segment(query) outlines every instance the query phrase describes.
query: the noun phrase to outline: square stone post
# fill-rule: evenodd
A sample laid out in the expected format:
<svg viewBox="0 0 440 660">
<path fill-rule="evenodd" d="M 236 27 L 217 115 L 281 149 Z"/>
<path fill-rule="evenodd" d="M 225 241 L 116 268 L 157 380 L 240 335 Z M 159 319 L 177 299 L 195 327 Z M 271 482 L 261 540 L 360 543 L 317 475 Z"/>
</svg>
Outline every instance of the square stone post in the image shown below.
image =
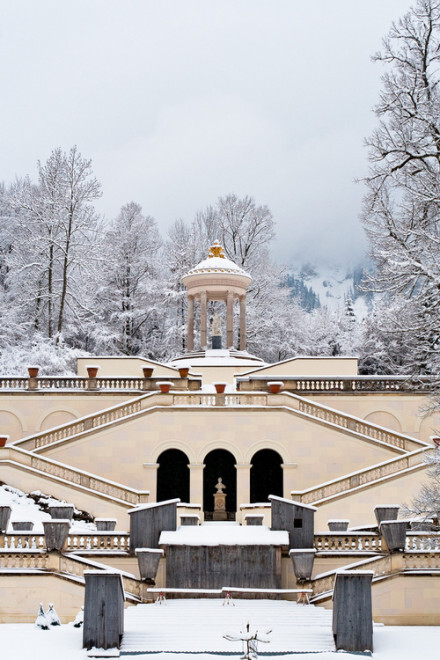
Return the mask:
<svg viewBox="0 0 440 660">
<path fill-rule="evenodd" d="M 207 349 L 207 291 L 201 293 L 200 300 L 200 339 L 201 349 Z"/>
<path fill-rule="evenodd" d="M 250 502 L 250 474 L 251 464 L 236 464 L 237 489 L 236 493 L 237 501 L 237 519 L 241 517 L 242 513 L 240 509 L 240 505 Z"/>
<path fill-rule="evenodd" d="M 227 332 L 226 335 L 226 339 L 227 349 L 232 348 L 234 343 L 233 332 L 233 302 L 234 298 L 232 292 L 228 291 L 227 294 L 227 304 L 226 327 Z"/>
<path fill-rule="evenodd" d="M 188 351 L 194 351 L 194 296 L 188 296 L 188 305 L 187 336 L 187 347 Z"/>
<path fill-rule="evenodd" d="M 148 490 L 150 494 L 152 501 L 156 501 L 157 491 L 157 471 L 159 467 L 159 463 L 144 463 L 143 467 L 147 472 L 146 479 L 145 481 L 148 487 Z"/>
<path fill-rule="evenodd" d="M 242 296 L 240 299 L 240 347 L 239 345 L 240 350 L 245 351 L 246 349 L 246 296 Z"/>
</svg>

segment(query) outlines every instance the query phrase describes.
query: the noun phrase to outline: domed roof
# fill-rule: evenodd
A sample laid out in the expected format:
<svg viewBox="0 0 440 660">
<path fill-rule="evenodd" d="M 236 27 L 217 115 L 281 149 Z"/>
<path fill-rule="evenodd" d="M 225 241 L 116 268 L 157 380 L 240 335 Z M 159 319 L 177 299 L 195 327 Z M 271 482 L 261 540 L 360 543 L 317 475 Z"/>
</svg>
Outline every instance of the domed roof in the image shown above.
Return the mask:
<svg viewBox="0 0 440 660">
<path fill-rule="evenodd" d="M 224 256 L 223 248 L 217 240 L 209 249 L 209 256 L 194 267 L 185 274 L 182 279 L 187 278 L 185 277 L 201 274 L 199 275 L 210 273 L 228 273 L 248 277 L 250 281 L 251 279 L 250 275 L 236 264 Z"/>
</svg>

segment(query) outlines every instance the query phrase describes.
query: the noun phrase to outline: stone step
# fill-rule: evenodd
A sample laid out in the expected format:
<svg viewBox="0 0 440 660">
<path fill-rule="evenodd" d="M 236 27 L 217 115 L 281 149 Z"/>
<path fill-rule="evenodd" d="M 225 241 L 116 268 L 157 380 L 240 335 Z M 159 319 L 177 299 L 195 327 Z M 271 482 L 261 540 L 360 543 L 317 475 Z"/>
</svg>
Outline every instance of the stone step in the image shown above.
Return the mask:
<svg viewBox="0 0 440 660">
<path fill-rule="evenodd" d="M 259 643 L 259 654 L 335 651 L 332 632 L 332 611 L 310 605 L 298 605 L 294 602 L 266 600 L 236 600 L 229 605 L 222 599 L 173 599 L 160 604 L 139 605 L 128 609 L 125 614 L 125 630 L 121 647 L 121 655 L 133 653 L 175 652 L 188 653 L 242 653 L 242 641 L 227 641 L 223 635 L 239 636 L 249 622 L 251 630 L 272 631 L 268 636 L 270 643 Z"/>
</svg>

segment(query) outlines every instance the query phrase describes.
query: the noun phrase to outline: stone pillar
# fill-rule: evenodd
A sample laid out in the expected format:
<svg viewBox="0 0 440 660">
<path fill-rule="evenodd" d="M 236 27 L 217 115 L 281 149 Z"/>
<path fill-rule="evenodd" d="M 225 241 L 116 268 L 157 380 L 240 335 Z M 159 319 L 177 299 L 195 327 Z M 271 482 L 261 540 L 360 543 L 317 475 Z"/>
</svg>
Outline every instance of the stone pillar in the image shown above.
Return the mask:
<svg viewBox="0 0 440 660">
<path fill-rule="evenodd" d="M 187 347 L 188 351 L 194 351 L 194 296 L 188 296 L 188 303 L 187 334 Z"/>
<path fill-rule="evenodd" d="M 237 517 L 240 510 L 240 504 L 246 504 L 250 502 L 250 472 L 252 465 L 248 463 L 244 464 L 235 464 L 237 479 L 237 490 L 236 494 L 237 500 Z"/>
<path fill-rule="evenodd" d="M 146 482 L 148 489 L 150 493 L 151 500 L 152 502 L 156 501 L 157 495 L 157 471 L 159 467 L 159 463 L 144 463 L 143 467 L 147 472 L 146 478 Z"/>
<path fill-rule="evenodd" d="M 245 351 L 246 349 L 246 296 L 242 296 L 240 299 L 240 347 L 239 345 L 240 350 Z"/>
<path fill-rule="evenodd" d="M 226 327 L 226 339 L 227 349 L 232 348 L 234 343 L 233 330 L 233 300 L 234 300 L 232 292 L 228 291 L 227 294 L 227 304 Z"/>
<path fill-rule="evenodd" d="M 202 463 L 193 463 L 188 465 L 190 472 L 190 503 L 195 504 L 199 503 L 203 504 L 203 472 L 205 465 Z"/>
<path fill-rule="evenodd" d="M 298 467 L 298 463 L 282 463 L 281 465 L 283 472 L 283 489 L 284 497 L 290 499 L 291 495 L 291 491 L 295 489 L 297 477 L 296 471 Z"/>
<path fill-rule="evenodd" d="M 202 350 L 206 350 L 207 346 L 207 291 L 201 293 L 200 300 L 200 342 Z"/>
</svg>

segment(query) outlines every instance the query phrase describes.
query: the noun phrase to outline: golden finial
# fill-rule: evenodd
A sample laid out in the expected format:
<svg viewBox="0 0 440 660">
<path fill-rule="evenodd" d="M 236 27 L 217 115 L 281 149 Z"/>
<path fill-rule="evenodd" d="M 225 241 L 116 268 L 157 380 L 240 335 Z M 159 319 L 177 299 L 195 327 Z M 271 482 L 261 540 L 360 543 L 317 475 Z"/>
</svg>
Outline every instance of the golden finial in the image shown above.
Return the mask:
<svg viewBox="0 0 440 660">
<path fill-rule="evenodd" d="M 209 250 L 209 258 L 217 257 L 225 259 L 225 256 L 223 252 L 223 248 L 220 244 L 218 240 L 216 240 Z"/>
</svg>

